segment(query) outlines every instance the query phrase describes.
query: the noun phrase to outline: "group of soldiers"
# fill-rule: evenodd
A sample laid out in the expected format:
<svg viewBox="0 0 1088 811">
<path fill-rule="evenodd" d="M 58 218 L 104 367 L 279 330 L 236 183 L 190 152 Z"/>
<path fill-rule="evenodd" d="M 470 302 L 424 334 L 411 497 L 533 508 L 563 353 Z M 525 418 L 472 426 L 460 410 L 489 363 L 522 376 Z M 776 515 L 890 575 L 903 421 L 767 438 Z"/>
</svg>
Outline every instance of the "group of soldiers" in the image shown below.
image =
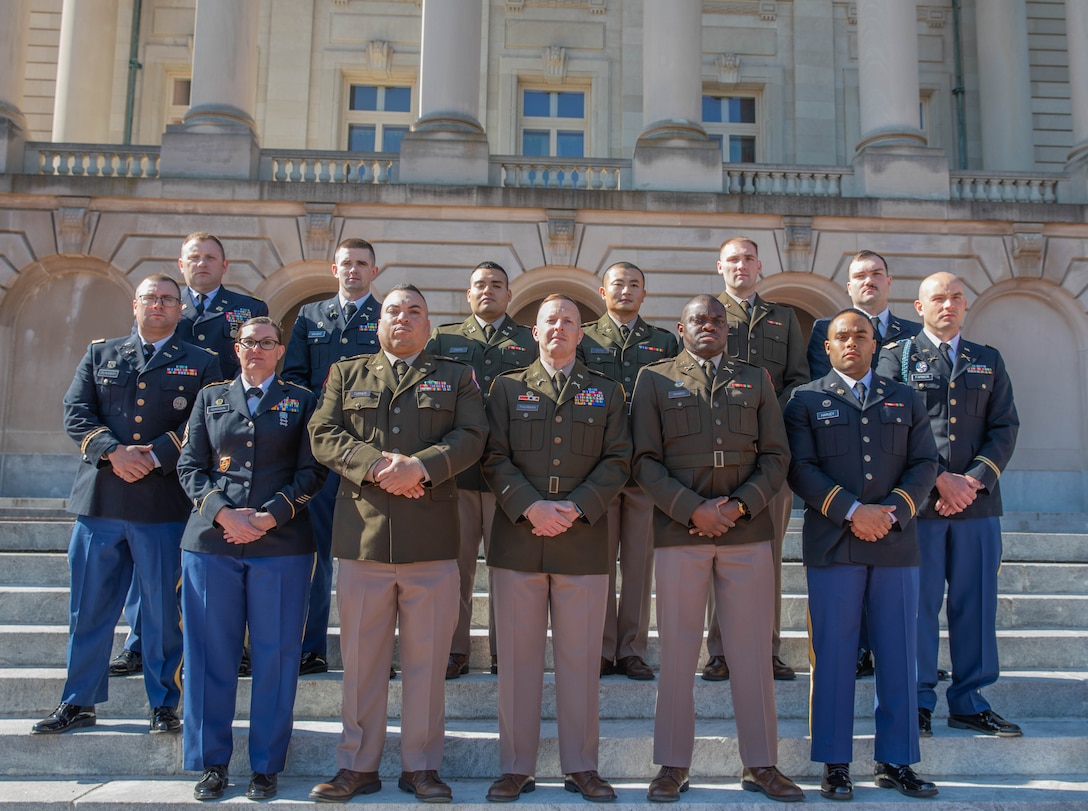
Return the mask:
<svg viewBox="0 0 1088 811">
<path fill-rule="evenodd" d="M 184 763 L 202 775 L 193 792 L 198 800 L 220 798 L 227 787 L 238 673 L 252 673 L 249 798 L 273 798 L 286 759 L 298 675 L 325 671 L 334 556 L 344 675 L 338 773 L 309 793 L 314 801 L 339 802 L 378 791 L 396 627 L 403 680 L 399 788 L 426 802 L 449 802 L 453 792 L 440 776 L 445 725 L 443 682 L 468 673 L 472 590 L 481 538 L 489 571 L 491 672 L 498 674 L 499 777 L 486 799 L 506 803 L 534 790 L 547 633 L 551 625 L 561 766 L 566 790 L 600 803 L 617 797 L 598 769 L 600 677 L 612 674 L 652 681 L 648 650 L 651 579 L 655 579 L 660 658 L 650 801 L 673 802 L 688 790 L 694 740 L 693 674 L 709 617 L 705 680 L 731 682 L 744 789 L 786 802 L 805 799 L 803 791 L 778 769 L 774 680 L 796 677 L 780 656 L 781 546 L 795 493 L 805 504 L 803 539 L 810 623 L 812 760 L 823 763 L 822 796 L 850 800 L 854 677 L 876 666 L 875 784 L 915 797 L 934 796 L 938 788 L 912 771 L 936 705 L 938 616 L 947 591 L 952 663 L 948 725 L 985 734 L 1017 736 L 1021 730 L 992 711 L 981 691 L 998 678 L 995 620 L 1001 505 L 998 478 L 1012 454 L 1018 423 L 1007 373 L 996 350 L 961 339 L 967 292 L 955 276 L 940 272 L 922 281 L 916 306 L 922 325 L 888 312 L 891 278 L 884 258 L 863 250 L 849 264 L 847 291 L 854 306 L 816 324 L 806 352 L 795 313 L 758 295 L 761 267 L 755 241 L 739 235 L 721 245 L 718 266 L 726 291 L 688 300 L 673 335 L 639 316 L 648 289 L 642 269 L 623 261 L 606 268 L 600 289 L 606 315 L 582 326 L 577 303 L 560 293 L 545 297 L 529 329 L 506 313 L 513 296 L 503 267 L 484 261 L 469 276 L 467 320 L 432 330 L 424 294 L 411 284 L 395 284 L 380 303 L 369 289 L 380 268 L 370 242 L 347 239 L 335 251 L 336 297 L 301 308 L 287 345 L 263 303 L 221 287 L 228 260 L 217 237 L 201 231 L 186 238 L 179 263 L 186 286 L 161 273 L 146 278 L 136 291 L 132 334 L 90 345 L 65 398 L 65 426 L 83 455 L 68 508 L 77 515 L 69 556 L 73 577 L 68 677 L 59 707 L 32 731 L 52 734 L 94 724 L 110 673 L 144 672 L 153 732 L 176 733 L 184 649 Z M 111 664 L 112 632 L 131 587 L 127 615 L 135 633 Z"/>
</svg>

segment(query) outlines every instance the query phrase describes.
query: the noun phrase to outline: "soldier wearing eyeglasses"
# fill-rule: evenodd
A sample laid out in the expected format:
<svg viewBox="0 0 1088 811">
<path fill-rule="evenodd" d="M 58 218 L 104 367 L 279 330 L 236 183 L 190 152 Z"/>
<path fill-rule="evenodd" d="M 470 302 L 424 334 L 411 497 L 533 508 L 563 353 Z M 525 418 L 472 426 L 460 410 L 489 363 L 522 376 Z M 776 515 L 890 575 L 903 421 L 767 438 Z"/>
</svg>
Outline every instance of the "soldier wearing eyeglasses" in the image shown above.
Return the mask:
<svg viewBox="0 0 1088 811">
<path fill-rule="evenodd" d="M 150 709 L 150 732 L 177 732 L 181 725 L 177 716 L 182 640 L 176 585 L 180 574 L 180 540 L 190 506 L 176 473 L 183 430 L 200 388 L 221 378 L 216 355 L 177 339 L 175 331 L 181 313 L 178 283 L 164 274 L 153 274 L 140 283 L 132 304 L 137 330 L 123 337 L 91 343 L 64 398 L 64 428 L 79 447 L 81 456 L 67 508 L 77 516 L 69 550 L 71 574 L 70 635 L 66 681 L 58 708 L 33 728 L 35 734 L 59 733 L 96 724 L 95 705 L 108 699 L 108 667 L 114 632 L 134 570 L 140 593 L 142 635 L 145 643 L 143 673 Z"/>
<path fill-rule="evenodd" d="M 238 666 L 248 623 L 253 676 L 249 729 L 249 759 L 253 773 L 246 795 L 251 799 L 269 799 L 277 793 L 277 775 L 284 767 L 290 738 L 310 580 L 315 548 L 307 505 L 325 479 L 326 471 L 313 457 L 306 428 L 317 402 L 310 390 L 277 377 L 276 365 L 285 352 L 279 327 L 266 316 L 246 321 L 235 344 L 242 371 L 232 380 L 213 384 L 201 390 L 190 418 L 178 468 L 182 485 L 194 504 L 182 541 L 182 601 L 184 617 L 186 700 L 185 704 L 184 767 L 204 772 L 194 791 L 197 800 L 215 799 L 224 793 L 233 746 L 232 723 L 236 701 Z"/>
</svg>

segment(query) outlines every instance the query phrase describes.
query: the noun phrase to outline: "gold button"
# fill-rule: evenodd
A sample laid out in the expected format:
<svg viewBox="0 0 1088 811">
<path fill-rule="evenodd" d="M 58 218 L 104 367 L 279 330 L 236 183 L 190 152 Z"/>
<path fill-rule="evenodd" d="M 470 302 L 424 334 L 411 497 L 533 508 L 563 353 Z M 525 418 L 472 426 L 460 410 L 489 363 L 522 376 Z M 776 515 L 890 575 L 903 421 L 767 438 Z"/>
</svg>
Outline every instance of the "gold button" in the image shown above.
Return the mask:
<svg viewBox="0 0 1088 811">
<path fill-rule="evenodd" d="M 957 405 L 957 400 L 953 398 L 949 402 L 950 406 L 953 406 Z"/>
<path fill-rule="evenodd" d="M 722 425 L 722 421 L 720 419 L 716 419 L 714 424 L 719 426 Z"/>
<path fill-rule="evenodd" d="M 950 441 L 955 441 L 956 438 L 955 435 L 950 435 L 949 438 Z"/>
<path fill-rule="evenodd" d="M 552 463 L 553 467 L 556 467 L 560 466 L 561 462 L 559 459 L 553 459 Z"/>
<path fill-rule="evenodd" d="M 956 383 L 954 381 L 950 381 L 949 384 L 949 389 L 953 389 L 956 387 Z"/>
<path fill-rule="evenodd" d="M 869 473 L 866 473 L 865 476 L 866 480 L 872 480 L 873 478 L 873 474 Z"/>
<path fill-rule="evenodd" d="M 138 415 L 134 417 L 134 421 L 137 423 L 141 423 L 143 419 L 142 416 Z"/>
<path fill-rule="evenodd" d="M 244 463 L 244 465 L 246 468 L 250 468 L 252 467 L 252 463 L 248 461 Z"/>
<path fill-rule="evenodd" d="M 250 482 L 248 481 L 244 481 L 243 484 L 243 486 L 247 488 L 250 487 Z"/>
<path fill-rule="evenodd" d="M 866 436 L 862 438 L 863 443 L 868 443 L 871 441 L 870 438 L 871 437 Z"/>
<path fill-rule="evenodd" d="M 137 441 L 141 439 L 142 438 L 140 433 L 134 433 L 133 435 L 133 439 Z"/>
<path fill-rule="evenodd" d="M 591 417 L 587 419 L 587 422 L 590 424 L 594 423 L 594 418 Z"/>
<path fill-rule="evenodd" d="M 145 405 L 145 401 L 141 398 L 136 400 L 136 405 L 141 406 Z"/>
<path fill-rule="evenodd" d="M 146 389 L 147 385 L 146 382 L 139 382 L 138 384 L 138 388 L 141 389 Z"/>
<path fill-rule="evenodd" d="M 869 421 L 868 417 L 862 417 L 861 422 L 863 425 L 867 425 Z"/>
<path fill-rule="evenodd" d="M 723 440 L 721 437 L 717 437 L 715 441 L 717 445 L 718 444 L 719 445 L 723 444 Z"/>
<path fill-rule="evenodd" d="M 986 384 L 982 384 L 981 387 L 981 389 L 985 390 L 987 389 L 987 385 Z"/>
<path fill-rule="evenodd" d="M 902 423 L 902 418 L 897 418 L 896 421 L 898 423 Z"/>
<path fill-rule="evenodd" d="M 251 441 L 247 441 L 246 446 L 252 448 L 253 446 L 253 442 Z"/>
<path fill-rule="evenodd" d="M 179 384 L 178 389 L 180 391 L 185 391 L 184 386 L 180 386 Z"/>
<path fill-rule="evenodd" d="M 954 424 L 957 422 L 957 418 L 955 417 L 951 417 L 949 421 L 950 423 Z"/>
<path fill-rule="evenodd" d="M 560 415 L 556 415 L 554 419 L 555 423 L 562 423 L 563 419 L 564 418 Z"/>
<path fill-rule="evenodd" d="M 871 462 L 871 456 L 866 454 L 864 457 L 863 456 L 865 462 Z"/>
<path fill-rule="evenodd" d="M 346 344 L 348 343 L 348 339 L 346 338 L 342 338 L 341 341 L 342 344 Z"/>
<path fill-rule="evenodd" d="M 553 439 L 553 443 L 559 445 L 557 444 L 561 444 L 562 440 L 562 438 L 557 436 Z"/>
<path fill-rule="evenodd" d="M 201 334 L 197 336 L 197 340 L 202 341 L 206 340 L 205 339 L 205 335 Z"/>
</svg>

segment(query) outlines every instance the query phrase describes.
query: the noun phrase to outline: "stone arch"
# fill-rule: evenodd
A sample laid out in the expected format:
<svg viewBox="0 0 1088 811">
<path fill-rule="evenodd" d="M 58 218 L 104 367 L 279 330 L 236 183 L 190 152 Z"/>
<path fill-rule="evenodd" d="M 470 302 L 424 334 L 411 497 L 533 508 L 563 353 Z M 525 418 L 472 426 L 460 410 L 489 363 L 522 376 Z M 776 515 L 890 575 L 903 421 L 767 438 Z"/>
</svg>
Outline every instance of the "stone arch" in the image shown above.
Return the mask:
<svg viewBox="0 0 1088 811">
<path fill-rule="evenodd" d="M 604 313 L 604 304 L 599 295 L 600 279 L 594 273 L 578 268 L 545 266 L 523 272 L 512 278 L 511 283 L 513 297 L 508 313 L 519 323 L 531 325 L 534 321 L 536 307 L 540 300 L 553 293 L 561 293 L 569 296 L 578 304 L 584 321 L 595 320 Z"/>
<path fill-rule="evenodd" d="M 52 256 L 24 268 L 0 306 L 0 401 L 0 495 L 68 496 L 75 447 L 63 431 L 61 402 L 76 368 L 90 340 L 126 334 L 131 328 L 133 283 L 115 266 L 94 257 Z"/>
<path fill-rule="evenodd" d="M 969 340 L 992 345 L 1001 352 L 1011 378 L 1020 419 L 1017 447 L 1002 481 L 1003 500 L 1006 511 L 1063 511 L 1082 512 L 1088 509 L 1088 463 L 1083 450 L 1088 441 L 1088 373 L 1083 360 L 1088 354 L 1088 323 L 1081 305 L 1065 290 L 1050 282 L 1034 279 L 1010 279 L 982 290 L 968 310 L 964 333 Z"/>
<path fill-rule="evenodd" d="M 782 272 L 766 276 L 761 280 L 758 290 L 762 298 L 792 307 L 799 320 L 803 337 L 807 343 L 815 319 L 833 314 L 851 303 L 844 289 L 830 280 L 810 273 Z"/>
<path fill-rule="evenodd" d="M 253 293 L 267 303 L 271 317 L 283 326 L 285 341 L 289 336 L 294 320 L 302 304 L 331 297 L 337 290 L 337 283 L 330 270 L 330 261 L 303 261 L 283 266 L 269 274 Z"/>
</svg>

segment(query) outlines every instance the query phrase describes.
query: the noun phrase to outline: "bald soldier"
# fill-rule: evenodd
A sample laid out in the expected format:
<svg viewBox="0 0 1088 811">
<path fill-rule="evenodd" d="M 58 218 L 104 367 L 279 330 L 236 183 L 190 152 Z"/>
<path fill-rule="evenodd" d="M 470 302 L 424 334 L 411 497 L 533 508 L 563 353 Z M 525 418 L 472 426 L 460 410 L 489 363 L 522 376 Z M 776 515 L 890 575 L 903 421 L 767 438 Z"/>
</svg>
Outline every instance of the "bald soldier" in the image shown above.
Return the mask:
<svg viewBox="0 0 1088 811">
<path fill-rule="evenodd" d="M 947 591 L 948 638 L 952 662 L 952 680 L 946 694 L 950 727 L 1003 737 L 1020 737 L 1020 727 L 995 713 L 981 691 L 1000 677 L 996 631 L 997 581 L 1002 549 L 1000 526 L 1002 507 L 999 479 L 1012 455 L 1020 426 L 1009 376 L 998 350 L 965 340 L 960 333 L 968 305 L 964 284 L 951 273 L 936 273 L 922 281 L 915 306 L 924 323 L 920 334 L 882 351 L 877 373 L 906 383 L 925 399 L 939 456 L 937 484 L 919 508 L 920 588 L 918 619 L 918 719 L 921 736 L 931 735 L 931 717 L 935 708 L 939 638 L 938 615 Z"/>
</svg>

